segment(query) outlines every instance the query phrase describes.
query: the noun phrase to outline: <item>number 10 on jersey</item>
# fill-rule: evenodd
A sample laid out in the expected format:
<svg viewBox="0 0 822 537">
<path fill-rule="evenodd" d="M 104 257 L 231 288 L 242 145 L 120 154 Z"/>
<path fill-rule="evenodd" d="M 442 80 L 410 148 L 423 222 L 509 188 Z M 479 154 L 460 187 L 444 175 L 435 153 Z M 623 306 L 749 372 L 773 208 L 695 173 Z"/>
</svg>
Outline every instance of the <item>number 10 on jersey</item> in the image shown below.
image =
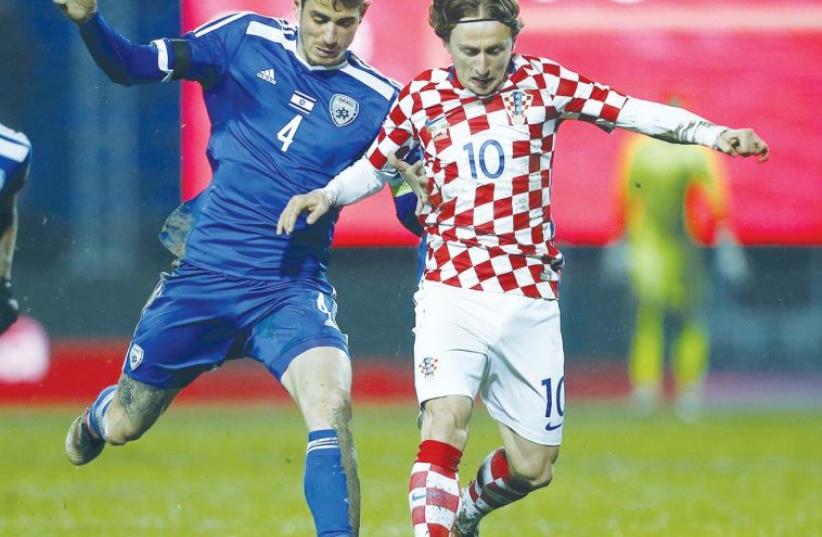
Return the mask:
<svg viewBox="0 0 822 537">
<path fill-rule="evenodd" d="M 475 144 L 471 142 L 463 146 L 469 165 L 471 176 L 474 180 L 478 179 L 478 171 L 482 173 L 486 178 L 493 180 L 498 178 L 503 174 L 505 167 L 505 154 L 502 146 L 498 141 L 489 139 L 484 142 L 480 145 L 478 150 L 475 149 Z"/>
</svg>

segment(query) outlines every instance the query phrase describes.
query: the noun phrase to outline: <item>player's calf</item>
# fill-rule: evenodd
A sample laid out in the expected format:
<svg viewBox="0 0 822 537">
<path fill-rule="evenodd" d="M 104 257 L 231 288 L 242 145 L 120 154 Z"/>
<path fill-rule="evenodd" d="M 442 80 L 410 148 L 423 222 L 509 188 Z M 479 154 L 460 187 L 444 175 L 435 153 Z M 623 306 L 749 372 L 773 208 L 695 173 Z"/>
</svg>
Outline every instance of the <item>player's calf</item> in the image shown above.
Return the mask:
<svg viewBox="0 0 822 537">
<path fill-rule="evenodd" d="M 299 407 L 309 431 L 305 465 L 304 486 L 305 497 L 314 520 L 317 534 L 321 537 L 356 537 L 359 533 L 360 507 L 360 489 L 355 452 L 351 431 L 350 360 L 340 349 L 319 347 L 305 352 L 292 361 L 281 380 Z"/>
<path fill-rule="evenodd" d="M 70 462 L 76 465 L 86 464 L 98 456 L 106 444 L 121 445 L 141 437 L 155 422 L 180 390 L 176 389 L 159 389 L 141 383 L 123 375 L 117 385 L 105 388 L 86 411 L 73 422 L 68 431 L 65 443 L 65 450 Z"/>
<path fill-rule="evenodd" d="M 121 445 L 138 439 L 153 426 L 159 417 L 168 407 L 180 389 L 173 388 L 157 388 L 137 381 L 126 375 L 122 375 L 118 384 L 114 397 L 102 417 L 100 422 L 102 435 L 107 442 L 113 445 Z"/>
<path fill-rule="evenodd" d="M 477 537 L 479 533 L 479 524 L 483 517 L 491 512 L 521 499 L 534 490 L 547 486 L 552 481 L 552 464 L 556 459 L 555 450 L 549 450 L 549 457 L 524 458 L 510 461 L 505 449 L 500 448 L 489 454 L 480 466 L 476 477 L 461 492 L 460 508 L 452 533 L 452 537 Z"/>
</svg>

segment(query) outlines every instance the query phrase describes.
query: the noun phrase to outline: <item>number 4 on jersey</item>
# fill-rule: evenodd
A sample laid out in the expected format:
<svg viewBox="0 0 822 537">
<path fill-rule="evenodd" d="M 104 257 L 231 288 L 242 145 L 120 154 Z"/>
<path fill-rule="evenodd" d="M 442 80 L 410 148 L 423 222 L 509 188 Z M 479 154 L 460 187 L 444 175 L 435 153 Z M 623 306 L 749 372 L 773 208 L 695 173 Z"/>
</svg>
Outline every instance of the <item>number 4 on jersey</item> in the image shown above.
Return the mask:
<svg viewBox="0 0 822 537">
<path fill-rule="evenodd" d="M 286 153 L 292 143 L 303 118 L 299 114 L 291 119 L 277 134 L 277 139 L 283 143 L 281 150 Z"/>
</svg>

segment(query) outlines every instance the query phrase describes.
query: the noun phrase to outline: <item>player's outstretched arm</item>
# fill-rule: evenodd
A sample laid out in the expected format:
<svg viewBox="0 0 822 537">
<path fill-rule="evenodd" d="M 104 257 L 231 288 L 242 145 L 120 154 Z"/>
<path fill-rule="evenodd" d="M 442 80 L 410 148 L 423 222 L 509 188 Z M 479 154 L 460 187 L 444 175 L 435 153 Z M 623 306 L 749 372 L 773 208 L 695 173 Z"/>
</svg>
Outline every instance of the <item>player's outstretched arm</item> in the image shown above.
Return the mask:
<svg viewBox="0 0 822 537">
<path fill-rule="evenodd" d="M 762 139 L 751 129 L 727 129 L 721 133 L 716 142 L 716 149 L 732 157 L 739 156 L 747 157 L 756 155 L 759 162 L 764 162 L 768 160 L 769 156 L 769 147 L 766 142 Z"/>
<path fill-rule="evenodd" d="M 394 175 L 393 170 L 388 173 L 375 169 L 367 157 L 363 157 L 341 172 L 322 189 L 316 190 L 303 195 L 294 196 L 289 202 L 278 220 L 277 233 L 291 234 L 296 226 L 297 219 L 301 213 L 306 211 L 310 213 L 307 219 L 309 225 L 314 223 L 334 206 L 340 207 L 352 204 L 366 197 L 376 194 L 388 181 Z"/>
<path fill-rule="evenodd" d="M 711 122 L 687 110 L 680 108 L 635 98 L 628 98 L 618 116 L 616 126 L 673 143 L 702 145 L 732 156 L 758 156 L 760 162 L 767 161 L 769 154 L 768 146 L 752 129 L 731 129 Z"/>
<path fill-rule="evenodd" d="M 304 212 L 308 212 L 309 214 L 306 220 L 309 225 L 313 224 L 330 210 L 333 204 L 333 200 L 325 193 L 323 189 L 318 189 L 305 194 L 292 197 L 278 219 L 277 230 L 277 234 L 292 234 L 295 228 L 298 217 Z"/>
<path fill-rule="evenodd" d="M 168 46 L 160 39 L 160 45 L 152 44 L 145 45 L 133 43 L 110 26 L 98 12 L 96 0 L 52 0 L 68 18 L 76 23 L 83 41 L 96 63 L 112 82 L 126 86 L 170 80 L 174 73 L 168 66 L 168 50 L 164 51 L 166 59 L 162 60 L 158 46 Z"/>
<path fill-rule="evenodd" d="M 97 0 L 53 0 L 53 3 L 63 12 L 66 17 L 77 24 L 83 24 L 92 18 L 97 11 Z"/>
</svg>

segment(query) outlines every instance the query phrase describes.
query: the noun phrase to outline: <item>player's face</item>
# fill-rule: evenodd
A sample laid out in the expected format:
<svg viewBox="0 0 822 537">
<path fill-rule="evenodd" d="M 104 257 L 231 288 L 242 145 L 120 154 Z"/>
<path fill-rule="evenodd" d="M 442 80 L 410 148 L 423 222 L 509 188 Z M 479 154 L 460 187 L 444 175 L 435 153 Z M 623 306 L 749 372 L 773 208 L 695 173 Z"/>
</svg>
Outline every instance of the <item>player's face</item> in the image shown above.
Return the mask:
<svg viewBox="0 0 822 537">
<path fill-rule="evenodd" d="M 334 0 L 295 0 L 295 5 L 299 18 L 300 41 L 299 46 L 300 55 L 312 65 L 325 66 L 333 66 L 339 64 L 343 59 L 343 55 L 352 43 L 367 6 L 347 8 L 338 2 L 335 9 Z"/>
<path fill-rule="evenodd" d="M 456 24 L 446 46 L 451 56 L 457 76 L 461 84 L 478 95 L 483 96 L 492 94 L 500 87 L 506 76 L 513 49 L 513 38 L 509 27 L 497 21 Z"/>
</svg>

